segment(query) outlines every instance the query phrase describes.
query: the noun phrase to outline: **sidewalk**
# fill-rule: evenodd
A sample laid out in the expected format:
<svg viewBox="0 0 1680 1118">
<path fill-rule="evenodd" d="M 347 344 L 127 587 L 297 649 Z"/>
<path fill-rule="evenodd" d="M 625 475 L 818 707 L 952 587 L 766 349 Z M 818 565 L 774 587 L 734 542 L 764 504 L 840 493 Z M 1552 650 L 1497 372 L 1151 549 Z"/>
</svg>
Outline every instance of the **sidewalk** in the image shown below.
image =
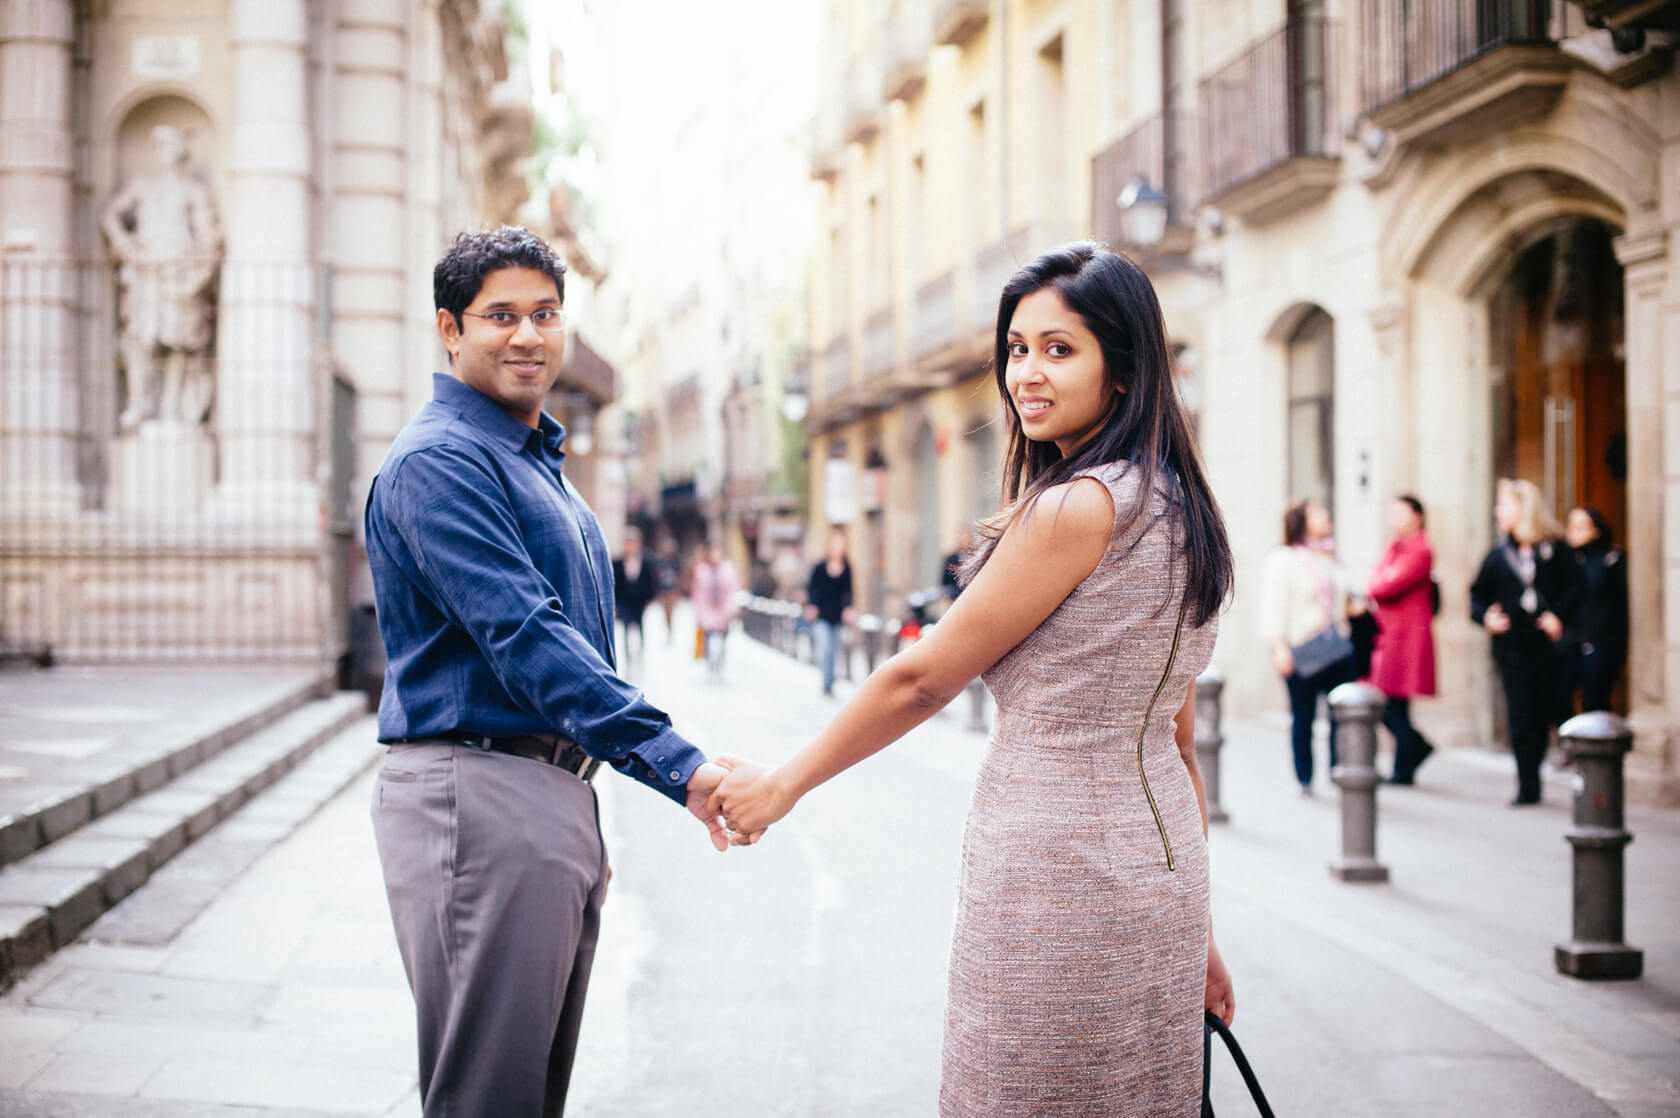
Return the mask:
<svg viewBox="0 0 1680 1118">
<path fill-rule="evenodd" d="M 1587 984 L 1554 973 L 1550 948 L 1569 933 L 1568 791 L 1555 781 L 1542 808 L 1512 811 L 1509 763 L 1493 755 L 1456 753 L 1431 759 L 1415 789 L 1381 789 L 1378 855 L 1392 871 L 1388 885 L 1342 885 L 1326 872 L 1340 842 L 1336 793 L 1325 781 L 1310 801 L 1296 793 L 1282 723 L 1228 723 L 1223 798 L 1232 820 L 1212 833 L 1215 927 L 1238 986 L 1237 1030 L 1280 1115 L 1377 1118 L 1680 1116 L 1680 817 L 1648 810 L 1629 811 L 1628 940 L 1646 951 L 1643 980 Z M 616 874 L 605 915 L 571 1109 L 598 1118 L 701 1114 L 908 1117 L 932 1114 L 954 877 L 969 786 L 985 747 L 961 699 L 893 749 L 818 791 L 758 848 L 715 855 L 695 822 L 663 799 L 610 774 L 599 785 Z M 82 943 L 56 955 L 0 1000 L 0 1116 L 319 1118 L 325 1114 L 415 1115 L 413 1022 L 367 823 L 368 773 L 262 858 L 167 945 L 141 948 Z M 722 685 L 653 629 L 643 675 L 651 696 L 708 747 L 776 760 L 804 742 L 839 705 L 818 697 L 815 670 L 734 636 Z M 1234 1068 L 1218 1064 L 1214 1093 L 1221 1115 L 1249 1114 Z"/>
</svg>

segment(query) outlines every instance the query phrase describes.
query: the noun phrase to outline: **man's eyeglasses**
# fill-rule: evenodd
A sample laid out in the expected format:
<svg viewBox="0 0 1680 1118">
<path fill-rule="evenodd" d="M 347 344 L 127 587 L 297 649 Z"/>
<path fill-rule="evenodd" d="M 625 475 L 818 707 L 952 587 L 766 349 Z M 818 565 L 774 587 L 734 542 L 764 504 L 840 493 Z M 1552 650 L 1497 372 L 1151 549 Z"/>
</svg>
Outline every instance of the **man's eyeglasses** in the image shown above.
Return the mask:
<svg viewBox="0 0 1680 1118">
<path fill-rule="evenodd" d="M 552 332 L 562 330 L 565 324 L 565 312 L 557 308 L 541 308 L 527 314 L 506 310 L 496 310 L 481 314 L 462 311 L 463 316 L 483 319 L 495 330 L 511 333 L 517 329 L 523 319 L 529 318 L 534 328 L 541 332 Z"/>
</svg>

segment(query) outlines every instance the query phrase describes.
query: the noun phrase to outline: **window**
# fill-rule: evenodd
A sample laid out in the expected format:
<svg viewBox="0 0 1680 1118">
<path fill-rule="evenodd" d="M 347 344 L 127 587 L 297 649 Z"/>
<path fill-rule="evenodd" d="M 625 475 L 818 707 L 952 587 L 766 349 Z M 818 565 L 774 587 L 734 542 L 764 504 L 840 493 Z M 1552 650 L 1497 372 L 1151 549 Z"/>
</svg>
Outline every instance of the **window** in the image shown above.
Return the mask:
<svg viewBox="0 0 1680 1118">
<path fill-rule="evenodd" d="M 1288 500 L 1310 498 L 1321 502 L 1326 509 L 1334 510 L 1334 451 L 1333 428 L 1334 379 L 1333 320 L 1323 310 L 1314 308 L 1298 327 L 1288 346 L 1288 413 L 1287 418 Z"/>
</svg>

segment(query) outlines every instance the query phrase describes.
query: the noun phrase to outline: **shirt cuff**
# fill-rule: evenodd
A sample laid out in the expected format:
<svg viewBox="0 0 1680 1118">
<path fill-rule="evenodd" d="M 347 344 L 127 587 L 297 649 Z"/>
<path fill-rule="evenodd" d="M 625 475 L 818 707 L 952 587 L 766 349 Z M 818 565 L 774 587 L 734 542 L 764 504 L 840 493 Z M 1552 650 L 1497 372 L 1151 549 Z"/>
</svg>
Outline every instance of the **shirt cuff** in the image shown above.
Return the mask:
<svg viewBox="0 0 1680 1118">
<path fill-rule="evenodd" d="M 672 729 L 667 728 L 632 751 L 623 770 L 625 774 L 664 794 L 679 804 L 686 804 L 688 783 L 695 771 L 708 760 L 706 755 Z"/>
</svg>

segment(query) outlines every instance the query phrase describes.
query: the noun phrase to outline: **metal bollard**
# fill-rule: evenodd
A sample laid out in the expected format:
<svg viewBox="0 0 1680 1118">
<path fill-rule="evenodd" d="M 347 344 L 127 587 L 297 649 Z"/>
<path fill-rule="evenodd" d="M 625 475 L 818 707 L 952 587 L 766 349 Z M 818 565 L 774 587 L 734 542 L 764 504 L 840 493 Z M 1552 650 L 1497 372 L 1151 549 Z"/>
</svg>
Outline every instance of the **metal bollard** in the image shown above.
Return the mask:
<svg viewBox="0 0 1680 1118">
<path fill-rule="evenodd" d="M 858 617 L 856 622 L 860 635 L 865 665 L 866 675 L 873 672 L 880 655 L 881 619 L 872 614 L 863 614 Z"/>
<path fill-rule="evenodd" d="M 1624 943 L 1625 885 L 1624 851 L 1632 836 L 1624 827 L 1624 787 L 1623 758 L 1632 749 L 1633 733 L 1627 722 L 1608 712 L 1589 712 L 1570 719 L 1559 730 L 1560 743 L 1573 760 L 1577 771 L 1572 830 L 1565 836 L 1573 848 L 1573 905 L 1571 942 L 1555 946 L 1555 969 L 1578 978 L 1637 978 L 1642 974 L 1643 952 Z"/>
<path fill-rule="evenodd" d="M 1195 680 L 1194 725 L 1194 742 L 1206 798 L 1209 823 L 1228 822 L 1229 816 L 1220 803 L 1220 753 L 1224 740 L 1221 727 L 1222 693 L 1225 682 L 1224 675 L 1211 666 Z"/>
<path fill-rule="evenodd" d="M 966 688 L 970 699 L 970 710 L 968 730 L 986 733 L 988 729 L 986 713 L 986 704 L 987 690 L 981 677 L 975 677 Z"/>
<path fill-rule="evenodd" d="M 1381 781 L 1374 766 L 1376 747 L 1376 726 L 1387 699 L 1382 692 L 1367 684 L 1355 682 L 1339 685 L 1328 696 L 1332 718 L 1337 726 L 1339 763 L 1332 773 L 1332 779 L 1341 789 L 1342 857 L 1330 866 L 1331 875 L 1345 882 L 1382 882 L 1388 880 L 1388 869 L 1374 857 L 1377 817 L 1376 788 Z"/>
</svg>

